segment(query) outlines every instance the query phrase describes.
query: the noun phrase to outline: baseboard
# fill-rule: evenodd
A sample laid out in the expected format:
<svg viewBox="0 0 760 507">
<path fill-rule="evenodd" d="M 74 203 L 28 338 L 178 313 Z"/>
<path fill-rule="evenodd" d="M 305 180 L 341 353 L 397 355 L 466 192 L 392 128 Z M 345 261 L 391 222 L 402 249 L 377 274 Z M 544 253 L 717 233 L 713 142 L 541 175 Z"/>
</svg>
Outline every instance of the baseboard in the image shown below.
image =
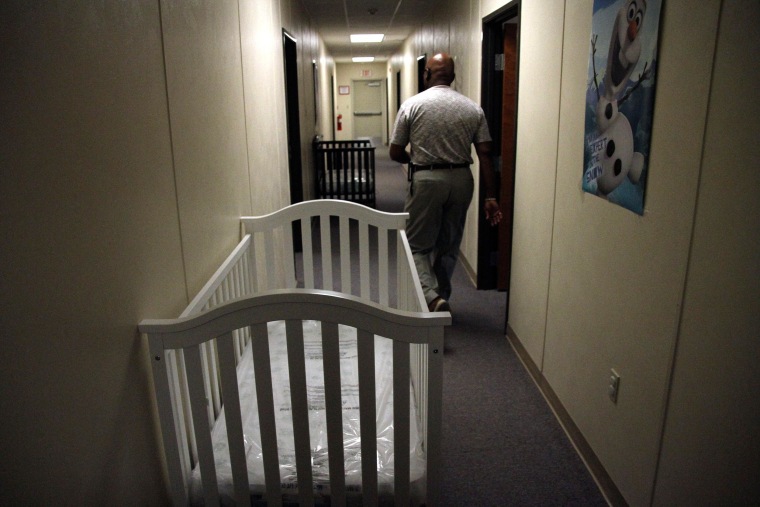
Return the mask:
<svg viewBox="0 0 760 507">
<path fill-rule="evenodd" d="M 475 271 L 469 263 L 463 253 L 460 251 L 458 259 L 465 271 L 474 286 L 478 286 L 476 282 L 477 276 Z"/>
<path fill-rule="evenodd" d="M 616 507 L 628 507 L 627 503 L 587 441 L 564 407 L 556 394 L 537 366 L 529 355 L 512 328 L 508 324 L 507 329 L 507 337 L 511 346 L 534 381 L 583 461 L 609 504 Z"/>
</svg>

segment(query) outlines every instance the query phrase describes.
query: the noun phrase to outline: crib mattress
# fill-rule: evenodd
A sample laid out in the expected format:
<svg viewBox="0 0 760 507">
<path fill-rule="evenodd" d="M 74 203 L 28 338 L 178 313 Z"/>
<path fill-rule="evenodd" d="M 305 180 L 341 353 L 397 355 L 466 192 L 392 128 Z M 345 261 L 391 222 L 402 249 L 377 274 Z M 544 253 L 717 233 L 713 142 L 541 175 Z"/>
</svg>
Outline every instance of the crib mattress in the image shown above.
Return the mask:
<svg viewBox="0 0 760 507">
<path fill-rule="evenodd" d="M 330 174 L 326 174 L 322 182 L 323 187 L 323 191 L 333 193 L 365 193 L 374 191 L 374 179 L 372 175 L 357 175 L 352 178 L 351 174 L 345 175 L 343 170 L 335 170 Z"/>
<path fill-rule="evenodd" d="M 319 322 L 307 321 L 304 325 L 304 345 L 306 366 L 313 481 L 316 500 L 328 499 L 330 495 L 322 349 Z M 361 498 L 361 458 L 356 330 L 346 326 L 339 326 L 340 342 L 344 448 L 347 498 L 357 500 Z M 268 324 L 272 374 L 279 454 L 281 488 L 286 498 L 297 496 L 297 485 L 285 333 L 285 323 L 280 321 Z M 378 488 L 381 499 L 393 499 L 393 421 L 392 340 L 375 336 L 377 423 L 377 452 Z M 265 490 L 252 355 L 249 342 L 237 370 L 250 492 L 253 498 L 263 497 Z M 223 411 L 211 430 L 220 495 L 223 503 L 233 501 L 233 484 L 227 440 L 225 416 Z M 426 464 L 417 426 L 418 419 L 413 396 L 409 396 L 412 400 L 410 432 L 410 469 L 412 499 L 424 499 L 424 480 Z M 200 472 L 197 466 L 192 474 L 190 488 L 192 503 L 203 503 Z"/>
</svg>

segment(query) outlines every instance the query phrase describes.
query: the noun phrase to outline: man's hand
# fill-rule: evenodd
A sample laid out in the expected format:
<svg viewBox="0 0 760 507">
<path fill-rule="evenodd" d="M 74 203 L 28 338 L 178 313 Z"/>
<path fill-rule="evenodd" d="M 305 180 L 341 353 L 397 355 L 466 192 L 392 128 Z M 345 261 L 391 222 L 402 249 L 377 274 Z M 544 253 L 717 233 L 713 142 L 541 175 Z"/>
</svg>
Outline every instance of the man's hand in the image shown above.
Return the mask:
<svg viewBox="0 0 760 507">
<path fill-rule="evenodd" d="M 502 217 L 502 213 L 500 209 L 499 203 L 495 200 L 490 199 L 485 201 L 484 205 L 484 209 L 485 217 L 491 226 L 495 226 L 501 221 Z"/>
</svg>

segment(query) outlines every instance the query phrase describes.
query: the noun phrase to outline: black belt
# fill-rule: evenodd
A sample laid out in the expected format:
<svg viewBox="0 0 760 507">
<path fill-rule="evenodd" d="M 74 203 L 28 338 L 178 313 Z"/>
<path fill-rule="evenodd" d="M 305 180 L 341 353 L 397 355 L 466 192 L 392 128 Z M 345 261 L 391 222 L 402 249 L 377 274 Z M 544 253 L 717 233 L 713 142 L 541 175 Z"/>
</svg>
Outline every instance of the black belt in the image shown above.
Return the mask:
<svg viewBox="0 0 760 507">
<path fill-rule="evenodd" d="M 409 165 L 408 177 L 408 181 L 413 182 L 413 178 L 413 174 L 418 171 L 423 170 L 436 170 L 445 169 L 468 168 L 470 167 L 470 163 L 441 163 L 425 165 L 417 165 L 410 162 Z M 413 183 L 411 188 L 410 186 L 410 193 L 414 194 L 413 193 Z"/>
<path fill-rule="evenodd" d="M 411 171 L 426 170 L 446 169 L 465 168 L 471 165 L 468 163 L 435 163 L 437 164 L 422 165 L 410 164 Z"/>
</svg>

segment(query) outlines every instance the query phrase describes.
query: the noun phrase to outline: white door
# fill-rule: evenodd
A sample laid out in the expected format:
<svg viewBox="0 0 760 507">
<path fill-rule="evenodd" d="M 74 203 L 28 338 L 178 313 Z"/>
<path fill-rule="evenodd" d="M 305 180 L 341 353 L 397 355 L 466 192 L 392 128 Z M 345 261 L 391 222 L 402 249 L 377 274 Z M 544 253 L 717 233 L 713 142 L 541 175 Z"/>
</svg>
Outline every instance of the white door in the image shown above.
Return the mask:
<svg viewBox="0 0 760 507">
<path fill-rule="evenodd" d="M 367 137 L 380 138 L 382 142 L 386 142 L 383 128 L 385 115 L 384 86 L 384 81 L 380 80 L 355 80 L 352 87 L 354 91 L 353 96 L 354 126 L 353 138 L 358 138 Z"/>
</svg>

